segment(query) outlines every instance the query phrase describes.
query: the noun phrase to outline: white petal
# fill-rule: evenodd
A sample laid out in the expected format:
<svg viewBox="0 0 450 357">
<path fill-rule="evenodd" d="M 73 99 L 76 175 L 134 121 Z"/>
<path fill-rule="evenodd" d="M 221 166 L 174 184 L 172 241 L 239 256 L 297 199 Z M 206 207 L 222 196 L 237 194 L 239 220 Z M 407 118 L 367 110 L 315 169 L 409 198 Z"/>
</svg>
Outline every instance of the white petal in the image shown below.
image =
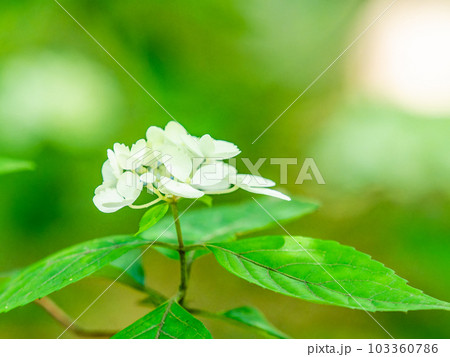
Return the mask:
<svg viewBox="0 0 450 357">
<path fill-rule="evenodd" d="M 103 183 L 97 187 L 96 188 L 94 192 L 94 195 L 96 195 L 107 189 L 112 188 L 104 183 Z"/>
<path fill-rule="evenodd" d="M 132 145 L 130 152 L 130 156 L 134 156 L 138 155 L 143 151 L 149 150 L 148 149 L 147 143 L 145 139 L 141 139 L 136 142 L 136 143 Z"/>
<path fill-rule="evenodd" d="M 154 174 L 150 172 L 146 172 L 148 173 L 143 174 L 139 177 L 141 181 L 145 183 L 150 184 L 154 183 L 156 180 L 156 178 Z"/>
<path fill-rule="evenodd" d="M 239 186 L 243 185 L 255 187 L 271 187 L 276 185 L 276 183 L 271 180 L 258 176 L 246 174 L 238 174 L 236 177 L 236 184 Z"/>
<path fill-rule="evenodd" d="M 176 196 L 188 198 L 198 198 L 204 195 L 204 193 L 194 188 L 188 184 L 184 183 L 177 182 L 168 178 L 164 178 L 160 180 L 160 184 L 164 190 L 166 192 Z"/>
<path fill-rule="evenodd" d="M 115 143 L 113 147 L 113 149 L 116 155 L 125 155 L 129 154 L 130 150 L 129 147 L 124 144 L 119 143 Z"/>
<path fill-rule="evenodd" d="M 182 143 L 182 136 L 184 136 L 188 135 L 187 132 L 183 126 L 177 122 L 173 121 L 170 121 L 166 126 L 164 131 L 166 139 L 167 139 L 173 143 L 178 144 Z"/>
<path fill-rule="evenodd" d="M 162 145 L 163 145 L 165 137 L 164 130 L 160 128 L 155 126 L 150 126 L 152 127 L 149 127 L 146 133 L 146 137 L 149 145 L 153 148 L 157 148 Z"/>
<path fill-rule="evenodd" d="M 184 135 L 181 137 L 185 146 L 191 151 L 194 156 L 199 158 L 203 157 L 203 154 L 201 148 L 200 149 L 199 139 L 190 135 Z"/>
<path fill-rule="evenodd" d="M 143 183 L 139 180 L 139 176 L 137 174 L 127 171 L 122 174 L 119 179 L 117 185 L 117 192 L 125 198 L 128 201 L 134 202 L 139 196 L 141 192 L 143 187 Z"/>
<path fill-rule="evenodd" d="M 130 155 L 130 151 L 129 147 L 123 144 L 117 143 L 115 143 L 113 149 L 114 147 L 114 153 L 120 166 L 122 169 L 126 168 L 127 160 L 129 159 Z"/>
<path fill-rule="evenodd" d="M 146 141 L 142 139 L 133 144 L 129 156 L 124 167 L 124 168 L 128 170 L 138 170 L 143 164 L 147 164 L 147 162 L 151 156 L 151 151 L 148 147 Z"/>
<path fill-rule="evenodd" d="M 210 135 L 207 134 L 202 136 L 199 140 L 199 145 L 203 155 L 206 158 L 216 158 L 213 156 L 215 147 L 214 140 Z"/>
<path fill-rule="evenodd" d="M 214 154 L 213 152 L 214 157 L 222 159 L 226 159 L 231 158 L 237 155 L 241 152 L 238 147 L 234 144 L 233 143 L 221 140 L 215 140 L 214 143 Z"/>
<path fill-rule="evenodd" d="M 188 153 L 181 148 L 173 145 L 166 145 L 161 148 L 162 153 L 164 154 L 160 161 L 162 162 L 167 169 L 174 177 L 183 182 L 187 180 L 190 175 L 192 171 L 192 158 L 188 154 Z"/>
<path fill-rule="evenodd" d="M 237 174 L 237 169 L 233 166 L 228 164 L 224 164 L 226 165 L 226 169 L 228 170 L 228 176 L 231 177 L 235 176 L 236 178 Z"/>
<path fill-rule="evenodd" d="M 253 193 L 261 194 L 278 198 L 289 201 L 292 199 L 286 195 L 285 195 L 278 191 L 272 189 L 266 188 L 252 187 L 244 185 L 239 187 L 240 188 Z"/>
<path fill-rule="evenodd" d="M 97 187 L 93 201 L 96 207 L 101 211 L 105 213 L 111 213 L 117 211 L 122 208 L 130 204 L 119 194 L 115 188 L 106 188 L 102 185 Z"/>
<path fill-rule="evenodd" d="M 113 187 L 116 185 L 118 178 L 113 171 L 113 170 L 110 162 L 108 158 L 104 163 L 102 167 L 102 172 L 103 182 L 106 186 Z"/>
<path fill-rule="evenodd" d="M 207 192 L 213 192 L 225 190 L 229 188 L 230 188 L 231 185 L 229 181 L 228 177 L 214 185 L 207 186 L 195 185 L 194 187 L 201 190 L 207 194 L 209 193 Z"/>
<path fill-rule="evenodd" d="M 203 165 L 197 170 L 192 179 L 191 182 L 194 185 L 198 185 L 203 187 L 208 186 L 216 185 L 222 181 L 232 173 L 234 174 L 235 168 L 221 161 L 217 161 L 210 164 Z"/>
<path fill-rule="evenodd" d="M 108 148 L 107 153 L 108 159 L 110 163 L 113 173 L 117 178 L 121 175 L 123 171 L 117 159 L 117 157 L 113 150 L 109 149 Z"/>
</svg>

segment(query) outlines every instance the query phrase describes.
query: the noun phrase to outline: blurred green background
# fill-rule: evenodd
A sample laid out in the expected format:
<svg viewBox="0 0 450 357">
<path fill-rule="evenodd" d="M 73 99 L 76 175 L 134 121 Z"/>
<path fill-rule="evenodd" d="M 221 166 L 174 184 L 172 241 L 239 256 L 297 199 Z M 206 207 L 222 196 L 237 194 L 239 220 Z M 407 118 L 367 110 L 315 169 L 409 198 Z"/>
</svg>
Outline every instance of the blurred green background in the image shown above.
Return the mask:
<svg viewBox="0 0 450 357">
<path fill-rule="evenodd" d="M 450 11 L 443 1 L 398 1 L 336 64 L 253 145 L 254 139 L 298 96 L 387 5 L 388 1 L 331 0 L 233 1 L 113 1 L 61 0 L 61 4 L 193 135 L 207 134 L 236 143 L 246 158 L 281 157 L 314 158 L 327 184 L 306 181 L 303 185 L 294 185 L 300 166 L 289 166 L 289 181 L 281 189 L 322 202 L 320 211 L 286 227 L 293 234 L 336 240 L 366 252 L 433 297 L 449 301 L 450 165 L 449 137 L 450 131 L 450 40 Z M 37 170 L 0 176 L 0 272 L 20 268 L 68 245 L 111 234 L 135 232 L 142 212 L 125 209 L 113 214 L 100 213 L 92 203 L 94 188 L 101 183 L 100 168 L 113 142 L 132 143 L 144 136 L 148 125 L 164 126 L 171 118 L 52 0 L 1 1 L 0 8 L 0 155 L 35 161 Z M 363 312 L 305 302 L 266 291 L 228 274 L 209 255 L 198 260 L 193 269 L 188 302 L 214 311 L 250 304 L 259 307 L 276 326 L 295 338 L 388 338 L 382 329 Z M 137 305 L 142 295 L 116 283 L 79 321 L 83 327 L 121 329 L 146 313 L 149 307 Z M 375 313 L 376 319 L 396 338 L 449 338 L 449 313 L 433 311 L 403 313 Z M 38 307 L 32 304 L 0 315 L 0 338 L 56 338 L 63 329 Z M 51 295 L 74 318 L 110 283 L 101 278 L 88 278 Z M 170 295 L 178 284 L 178 264 L 153 251 L 144 256 L 149 284 Z M 203 320 L 216 338 L 254 338 L 261 337 L 222 322 Z M 279 167 L 263 164 L 261 175 L 278 181 Z M 215 204 L 249 198 L 244 192 L 214 199 Z M 405 25 L 405 12 L 411 15 Z"/>
</svg>

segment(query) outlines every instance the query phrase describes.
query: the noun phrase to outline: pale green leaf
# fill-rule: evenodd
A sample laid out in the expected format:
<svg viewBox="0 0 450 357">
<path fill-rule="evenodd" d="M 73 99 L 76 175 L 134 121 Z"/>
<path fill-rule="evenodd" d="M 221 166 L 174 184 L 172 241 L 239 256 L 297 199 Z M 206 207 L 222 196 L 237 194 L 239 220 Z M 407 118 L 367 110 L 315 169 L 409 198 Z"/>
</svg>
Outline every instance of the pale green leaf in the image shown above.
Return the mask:
<svg viewBox="0 0 450 357">
<path fill-rule="evenodd" d="M 209 207 L 212 207 L 213 203 L 213 201 L 212 197 L 207 195 L 204 195 L 199 198 L 196 200 L 204 204 Z"/>
<path fill-rule="evenodd" d="M 33 170 L 35 167 L 34 163 L 29 161 L 13 159 L 9 158 L 0 157 L 0 175 L 10 173 L 22 171 L 26 171 Z"/>
<path fill-rule="evenodd" d="M 149 241 L 136 237 L 123 235 L 102 238 L 85 242 L 65 249 L 42 260 L 18 272 L 9 280 L 0 293 L 0 312 L 6 312 L 16 307 L 21 306 L 43 297 L 66 286 L 90 275 L 106 265 L 114 261 L 124 254 L 131 250 L 143 245 L 149 244 Z"/>
<path fill-rule="evenodd" d="M 450 304 L 426 295 L 419 290 L 408 286 L 406 281 L 398 276 L 394 272 L 364 253 L 358 252 L 354 248 L 342 245 L 336 242 L 302 237 L 267 236 L 225 243 L 210 243 L 206 246 L 212 251 L 220 264 L 234 274 L 250 282 L 279 293 L 307 300 L 313 302 L 372 311 L 400 311 L 434 309 L 450 310 Z"/>
<path fill-rule="evenodd" d="M 143 292 L 148 296 L 143 301 L 152 305 L 157 306 L 168 300 L 165 296 L 150 287 L 145 285 L 145 273 L 142 260 L 143 250 L 139 248 L 137 248 L 126 253 L 101 269 L 94 274 L 97 276 L 104 277 L 128 286 Z"/>
<path fill-rule="evenodd" d="M 121 283 L 142 291 L 145 291 L 145 274 L 142 263 L 142 249 L 133 249 L 96 272 L 94 275 L 108 278 L 114 280 L 121 276 L 117 281 Z"/>
<path fill-rule="evenodd" d="M 116 339 L 210 339 L 211 335 L 203 324 L 178 304 L 172 300 L 163 304 L 112 337 Z"/>
<path fill-rule="evenodd" d="M 18 273 L 19 271 L 17 268 L 16 270 L 0 272 L 0 291 L 2 291 L 4 287 L 12 277 Z"/>
<path fill-rule="evenodd" d="M 270 323 L 260 311 L 253 307 L 245 306 L 233 309 L 221 313 L 220 315 L 224 318 L 255 329 L 259 331 L 278 338 L 290 338 L 285 334 L 279 330 Z"/>
<path fill-rule="evenodd" d="M 164 217 L 168 210 L 169 206 L 167 203 L 163 203 L 152 207 L 148 210 L 145 213 L 142 217 L 139 224 L 139 229 L 136 235 L 138 235 L 143 232 L 149 229 Z"/>
</svg>

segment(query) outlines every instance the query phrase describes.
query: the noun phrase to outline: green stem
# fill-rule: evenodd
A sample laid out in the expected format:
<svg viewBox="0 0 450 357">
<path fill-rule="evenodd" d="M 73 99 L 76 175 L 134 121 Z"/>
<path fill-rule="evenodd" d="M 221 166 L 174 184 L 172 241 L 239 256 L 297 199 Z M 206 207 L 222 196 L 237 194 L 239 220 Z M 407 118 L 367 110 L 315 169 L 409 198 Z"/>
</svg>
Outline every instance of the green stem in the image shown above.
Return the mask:
<svg viewBox="0 0 450 357">
<path fill-rule="evenodd" d="M 196 250 L 207 249 L 206 245 L 202 243 L 200 244 L 194 244 L 185 246 L 184 250 L 187 252 L 190 251 Z"/>
<path fill-rule="evenodd" d="M 140 209 L 147 208 L 161 201 L 162 199 L 160 198 L 158 198 L 146 204 L 140 205 L 134 205 L 132 204 L 128 205 L 130 208 L 135 209 Z"/>
<path fill-rule="evenodd" d="M 149 302 L 153 305 L 157 307 L 162 304 L 166 301 L 168 300 L 168 298 L 154 289 L 146 286 L 143 290 L 147 295 L 147 298 L 143 301 L 145 302 Z"/>
<path fill-rule="evenodd" d="M 178 293 L 178 301 L 180 305 L 183 305 L 184 299 L 186 294 L 187 286 L 188 274 L 186 260 L 186 252 L 184 248 L 183 238 L 182 237 L 181 226 L 179 221 L 179 217 L 177 205 L 175 201 L 171 202 L 171 206 L 175 224 L 178 242 L 178 250 L 180 261 L 180 283 Z"/>
<path fill-rule="evenodd" d="M 178 245 L 169 243 L 162 242 L 156 241 L 149 241 L 149 245 L 173 250 L 178 251 L 179 249 Z"/>
</svg>

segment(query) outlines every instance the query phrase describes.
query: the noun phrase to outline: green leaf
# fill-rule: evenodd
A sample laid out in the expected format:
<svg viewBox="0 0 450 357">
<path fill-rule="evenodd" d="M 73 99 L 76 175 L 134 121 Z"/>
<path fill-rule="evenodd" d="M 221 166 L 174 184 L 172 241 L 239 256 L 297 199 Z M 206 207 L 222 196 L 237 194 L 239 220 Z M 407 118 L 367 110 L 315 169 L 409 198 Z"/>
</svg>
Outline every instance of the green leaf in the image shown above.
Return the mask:
<svg viewBox="0 0 450 357">
<path fill-rule="evenodd" d="M 118 339 L 211 339 L 211 334 L 202 323 L 175 302 L 172 300 L 163 304 L 154 310 L 115 335 L 111 338 Z"/>
<path fill-rule="evenodd" d="M 8 158 L 4 158 L 0 157 L 0 175 L 2 174 L 6 174 L 15 172 L 33 170 L 35 167 L 34 163 L 29 161 L 20 160 Z"/>
<path fill-rule="evenodd" d="M 9 279 L 19 272 L 19 270 L 17 269 L 14 270 L 1 272 L 0 273 L 0 279 Z"/>
<path fill-rule="evenodd" d="M 431 297 L 418 290 L 407 285 L 406 281 L 398 276 L 394 272 L 364 253 L 358 252 L 354 248 L 342 245 L 336 242 L 302 237 L 267 236 L 226 243 L 210 243 L 206 246 L 212 251 L 220 264 L 232 273 L 250 282 L 279 293 L 307 300 L 313 302 L 371 311 L 400 311 L 434 309 L 450 310 L 450 304 Z"/>
<path fill-rule="evenodd" d="M 241 203 L 218 206 L 188 211 L 180 217 L 181 226 L 185 245 L 202 243 L 211 241 L 218 242 L 233 240 L 240 234 L 245 234 L 269 228 L 278 225 L 254 200 L 249 200 Z M 264 198 L 259 200 L 260 204 L 272 214 L 274 218 L 280 222 L 287 222 L 301 217 L 316 210 L 318 206 L 316 204 L 305 202 L 295 198 L 288 202 L 271 198 Z M 174 244 L 177 244 L 177 238 L 175 228 L 171 222 L 173 221 L 171 217 L 166 217 L 153 227 L 140 235 L 147 239 L 155 239 L 159 237 L 158 241 Z M 157 249 L 171 258 L 177 259 L 178 255 L 175 251 Z"/>
<path fill-rule="evenodd" d="M 19 272 L 19 270 L 15 269 L 17 270 L 8 271 L 4 272 L 0 272 L 0 291 L 1 291 L 11 278 Z"/>
<path fill-rule="evenodd" d="M 168 210 L 169 206 L 167 203 L 163 203 L 152 207 L 148 210 L 146 212 L 141 219 L 139 225 L 139 231 L 135 234 L 137 235 L 149 229 L 164 217 Z"/>
<path fill-rule="evenodd" d="M 114 280 L 121 276 L 117 281 L 125 285 L 127 285 L 138 290 L 145 291 L 145 274 L 142 263 L 142 256 L 141 258 L 142 250 L 140 249 L 133 249 L 96 272 L 94 275 L 108 278 Z"/>
<path fill-rule="evenodd" d="M 271 324 L 259 310 L 253 307 L 245 306 L 226 311 L 220 314 L 222 316 L 233 321 L 256 329 L 262 332 L 278 338 L 290 338 Z"/>
<path fill-rule="evenodd" d="M 199 198 L 196 200 L 204 204 L 209 207 L 212 207 L 213 203 L 213 201 L 212 197 L 207 195 L 204 195 Z"/>
<path fill-rule="evenodd" d="M 142 301 L 153 306 L 158 306 L 169 299 L 150 287 L 145 285 L 145 272 L 143 267 L 142 254 L 143 253 L 142 249 L 137 248 L 126 253 L 119 258 L 115 260 L 98 271 L 94 273 L 97 276 L 104 277 L 128 286 L 137 290 L 144 292 L 148 296 Z"/>
<path fill-rule="evenodd" d="M 143 245 L 149 244 L 149 241 L 131 236 L 126 236 L 122 235 L 102 238 L 86 242 L 70 247 L 48 257 L 24 269 L 16 274 L 8 281 L 0 295 L 0 312 L 6 312 L 16 307 L 24 305 L 49 294 L 77 281 L 88 276 L 108 264 L 114 261 L 124 254 L 131 250 Z"/>
</svg>

